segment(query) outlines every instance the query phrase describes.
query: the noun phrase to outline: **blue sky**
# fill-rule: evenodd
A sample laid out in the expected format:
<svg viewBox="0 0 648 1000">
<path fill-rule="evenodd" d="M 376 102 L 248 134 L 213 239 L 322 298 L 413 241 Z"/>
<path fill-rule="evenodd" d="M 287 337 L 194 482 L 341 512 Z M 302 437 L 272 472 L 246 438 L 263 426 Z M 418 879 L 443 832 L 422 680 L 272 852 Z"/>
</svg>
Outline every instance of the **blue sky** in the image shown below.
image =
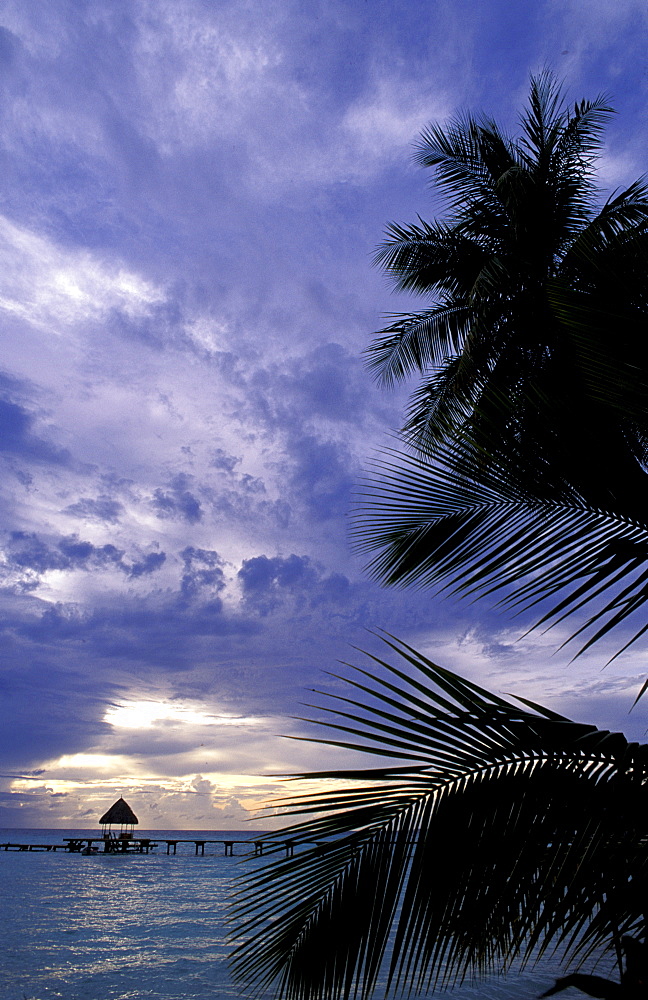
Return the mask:
<svg viewBox="0 0 648 1000">
<path fill-rule="evenodd" d="M 383 627 L 497 691 L 516 691 L 574 716 L 644 738 L 645 707 L 627 713 L 648 664 L 644 646 L 604 670 L 605 648 L 570 664 L 558 631 L 519 638 L 525 624 L 496 616 L 487 606 L 449 603 L 415 591 L 387 592 L 369 581 L 348 545 L 348 510 L 362 467 L 400 422 L 404 397 L 375 387 L 360 358 L 386 312 L 409 309 L 414 300 L 393 294 L 370 260 L 388 222 L 433 215 L 437 207 L 426 176 L 411 163 L 412 143 L 425 125 L 464 108 L 489 110 L 513 129 L 532 73 L 551 65 L 574 100 L 607 91 L 618 113 L 608 130 L 598 178 L 606 189 L 630 182 L 645 171 L 648 15 L 643 0 L 507 0 L 340 0 L 261 3 L 195 0 L 4 0 L 0 4 L 0 141 L 1 481 L 0 826 L 89 826 L 122 793 L 148 827 L 240 828 L 275 786 L 272 773 L 334 764 L 334 754 L 275 736 L 304 733 L 301 703 L 353 645 L 377 648 L 367 629 Z"/>
</svg>

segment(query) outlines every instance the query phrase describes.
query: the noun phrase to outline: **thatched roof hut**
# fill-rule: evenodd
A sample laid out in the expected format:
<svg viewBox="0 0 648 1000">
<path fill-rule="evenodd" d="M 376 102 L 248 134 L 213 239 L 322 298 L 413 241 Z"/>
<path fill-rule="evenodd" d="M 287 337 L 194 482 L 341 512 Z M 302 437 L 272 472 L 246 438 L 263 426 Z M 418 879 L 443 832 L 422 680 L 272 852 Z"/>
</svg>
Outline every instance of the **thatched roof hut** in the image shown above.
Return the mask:
<svg viewBox="0 0 648 1000">
<path fill-rule="evenodd" d="M 104 829 L 105 835 L 107 826 L 109 834 L 113 825 L 119 825 L 120 829 L 120 836 L 125 836 L 132 835 L 132 830 L 134 825 L 138 824 L 138 819 L 130 807 L 121 796 L 102 817 L 99 822 Z"/>
</svg>

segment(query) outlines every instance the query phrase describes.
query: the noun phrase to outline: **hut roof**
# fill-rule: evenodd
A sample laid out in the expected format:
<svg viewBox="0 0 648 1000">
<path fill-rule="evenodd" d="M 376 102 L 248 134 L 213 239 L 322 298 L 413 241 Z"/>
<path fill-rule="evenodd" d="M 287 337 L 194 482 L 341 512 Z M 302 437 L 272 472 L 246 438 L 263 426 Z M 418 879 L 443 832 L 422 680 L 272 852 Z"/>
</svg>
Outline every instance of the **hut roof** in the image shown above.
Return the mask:
<svg viewBox="0 0 648 1000">
<path fill-rule="evenodd" d="M 121 796 L 120 799 L 112 805 L 110 809 L 100 818 L 100 824 L 138 824 L 138 820 L 130 807 Z"/>
</svg>

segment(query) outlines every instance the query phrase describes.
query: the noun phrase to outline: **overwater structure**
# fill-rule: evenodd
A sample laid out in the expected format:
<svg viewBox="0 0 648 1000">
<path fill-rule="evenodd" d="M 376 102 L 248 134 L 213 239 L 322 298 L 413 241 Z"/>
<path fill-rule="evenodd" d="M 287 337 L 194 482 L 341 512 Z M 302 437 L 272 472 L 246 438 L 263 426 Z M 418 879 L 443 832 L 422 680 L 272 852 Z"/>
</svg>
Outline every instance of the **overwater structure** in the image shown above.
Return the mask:
<svg viewBox="0 0 648 1000">
<path fill-rule="evenodd" d="M 134 825 L 138 825 L 139 820 L 123 797 L 120 797 L 100 819 L 100 823 L 104 840 L 129 840 L 133 838 Z M 119 832 L 113 830 L 113 826 L 119 827 Z"/>
</svg>

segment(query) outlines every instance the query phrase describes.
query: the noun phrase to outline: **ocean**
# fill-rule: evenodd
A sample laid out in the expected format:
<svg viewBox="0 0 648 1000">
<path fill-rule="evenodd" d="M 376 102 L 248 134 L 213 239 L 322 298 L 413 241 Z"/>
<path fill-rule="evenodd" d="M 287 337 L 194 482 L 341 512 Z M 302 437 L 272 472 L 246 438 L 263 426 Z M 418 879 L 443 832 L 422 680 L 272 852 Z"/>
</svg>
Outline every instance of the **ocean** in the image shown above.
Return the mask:
<svg viewBox="0 0 648 1000">
<path fill-rule="evenodd" d="M 262 833 L 246 831 L 139 831 L 137 837 L 151 836 L 160 846 L 150 855 L 83 855 L 64 852 L 24 852 L 0 850 L 0 1000 L 207 1000 L 232 1000 L 240 996 L 229 977 L 227 965 L 228 945 L 224 920 L 228 895 L 245 862 L 243 845 L 234 846 L 234 857 L 225 857 L 223 843 L 206 845 L 204 856 L 195 856 L 193 844 L 178 844 L 177 855 L 167 855 L 163 838 L 246 840 L 261 839 Z M 476 986 L 464 986 L 449 993 L 453 1000 L 530 1000 L 551 986 L 558 972 L 546 964 L 527 973 L 494 979 Z M 0 842 L 58 844 L 66 837 L 96 836 L 98 831 L 0 829 Z M 571 989 L 560 995 L 566 999 L 583 995 Z M 383 998 L 379 989 L 375 1000 Z"/>
</svg>

